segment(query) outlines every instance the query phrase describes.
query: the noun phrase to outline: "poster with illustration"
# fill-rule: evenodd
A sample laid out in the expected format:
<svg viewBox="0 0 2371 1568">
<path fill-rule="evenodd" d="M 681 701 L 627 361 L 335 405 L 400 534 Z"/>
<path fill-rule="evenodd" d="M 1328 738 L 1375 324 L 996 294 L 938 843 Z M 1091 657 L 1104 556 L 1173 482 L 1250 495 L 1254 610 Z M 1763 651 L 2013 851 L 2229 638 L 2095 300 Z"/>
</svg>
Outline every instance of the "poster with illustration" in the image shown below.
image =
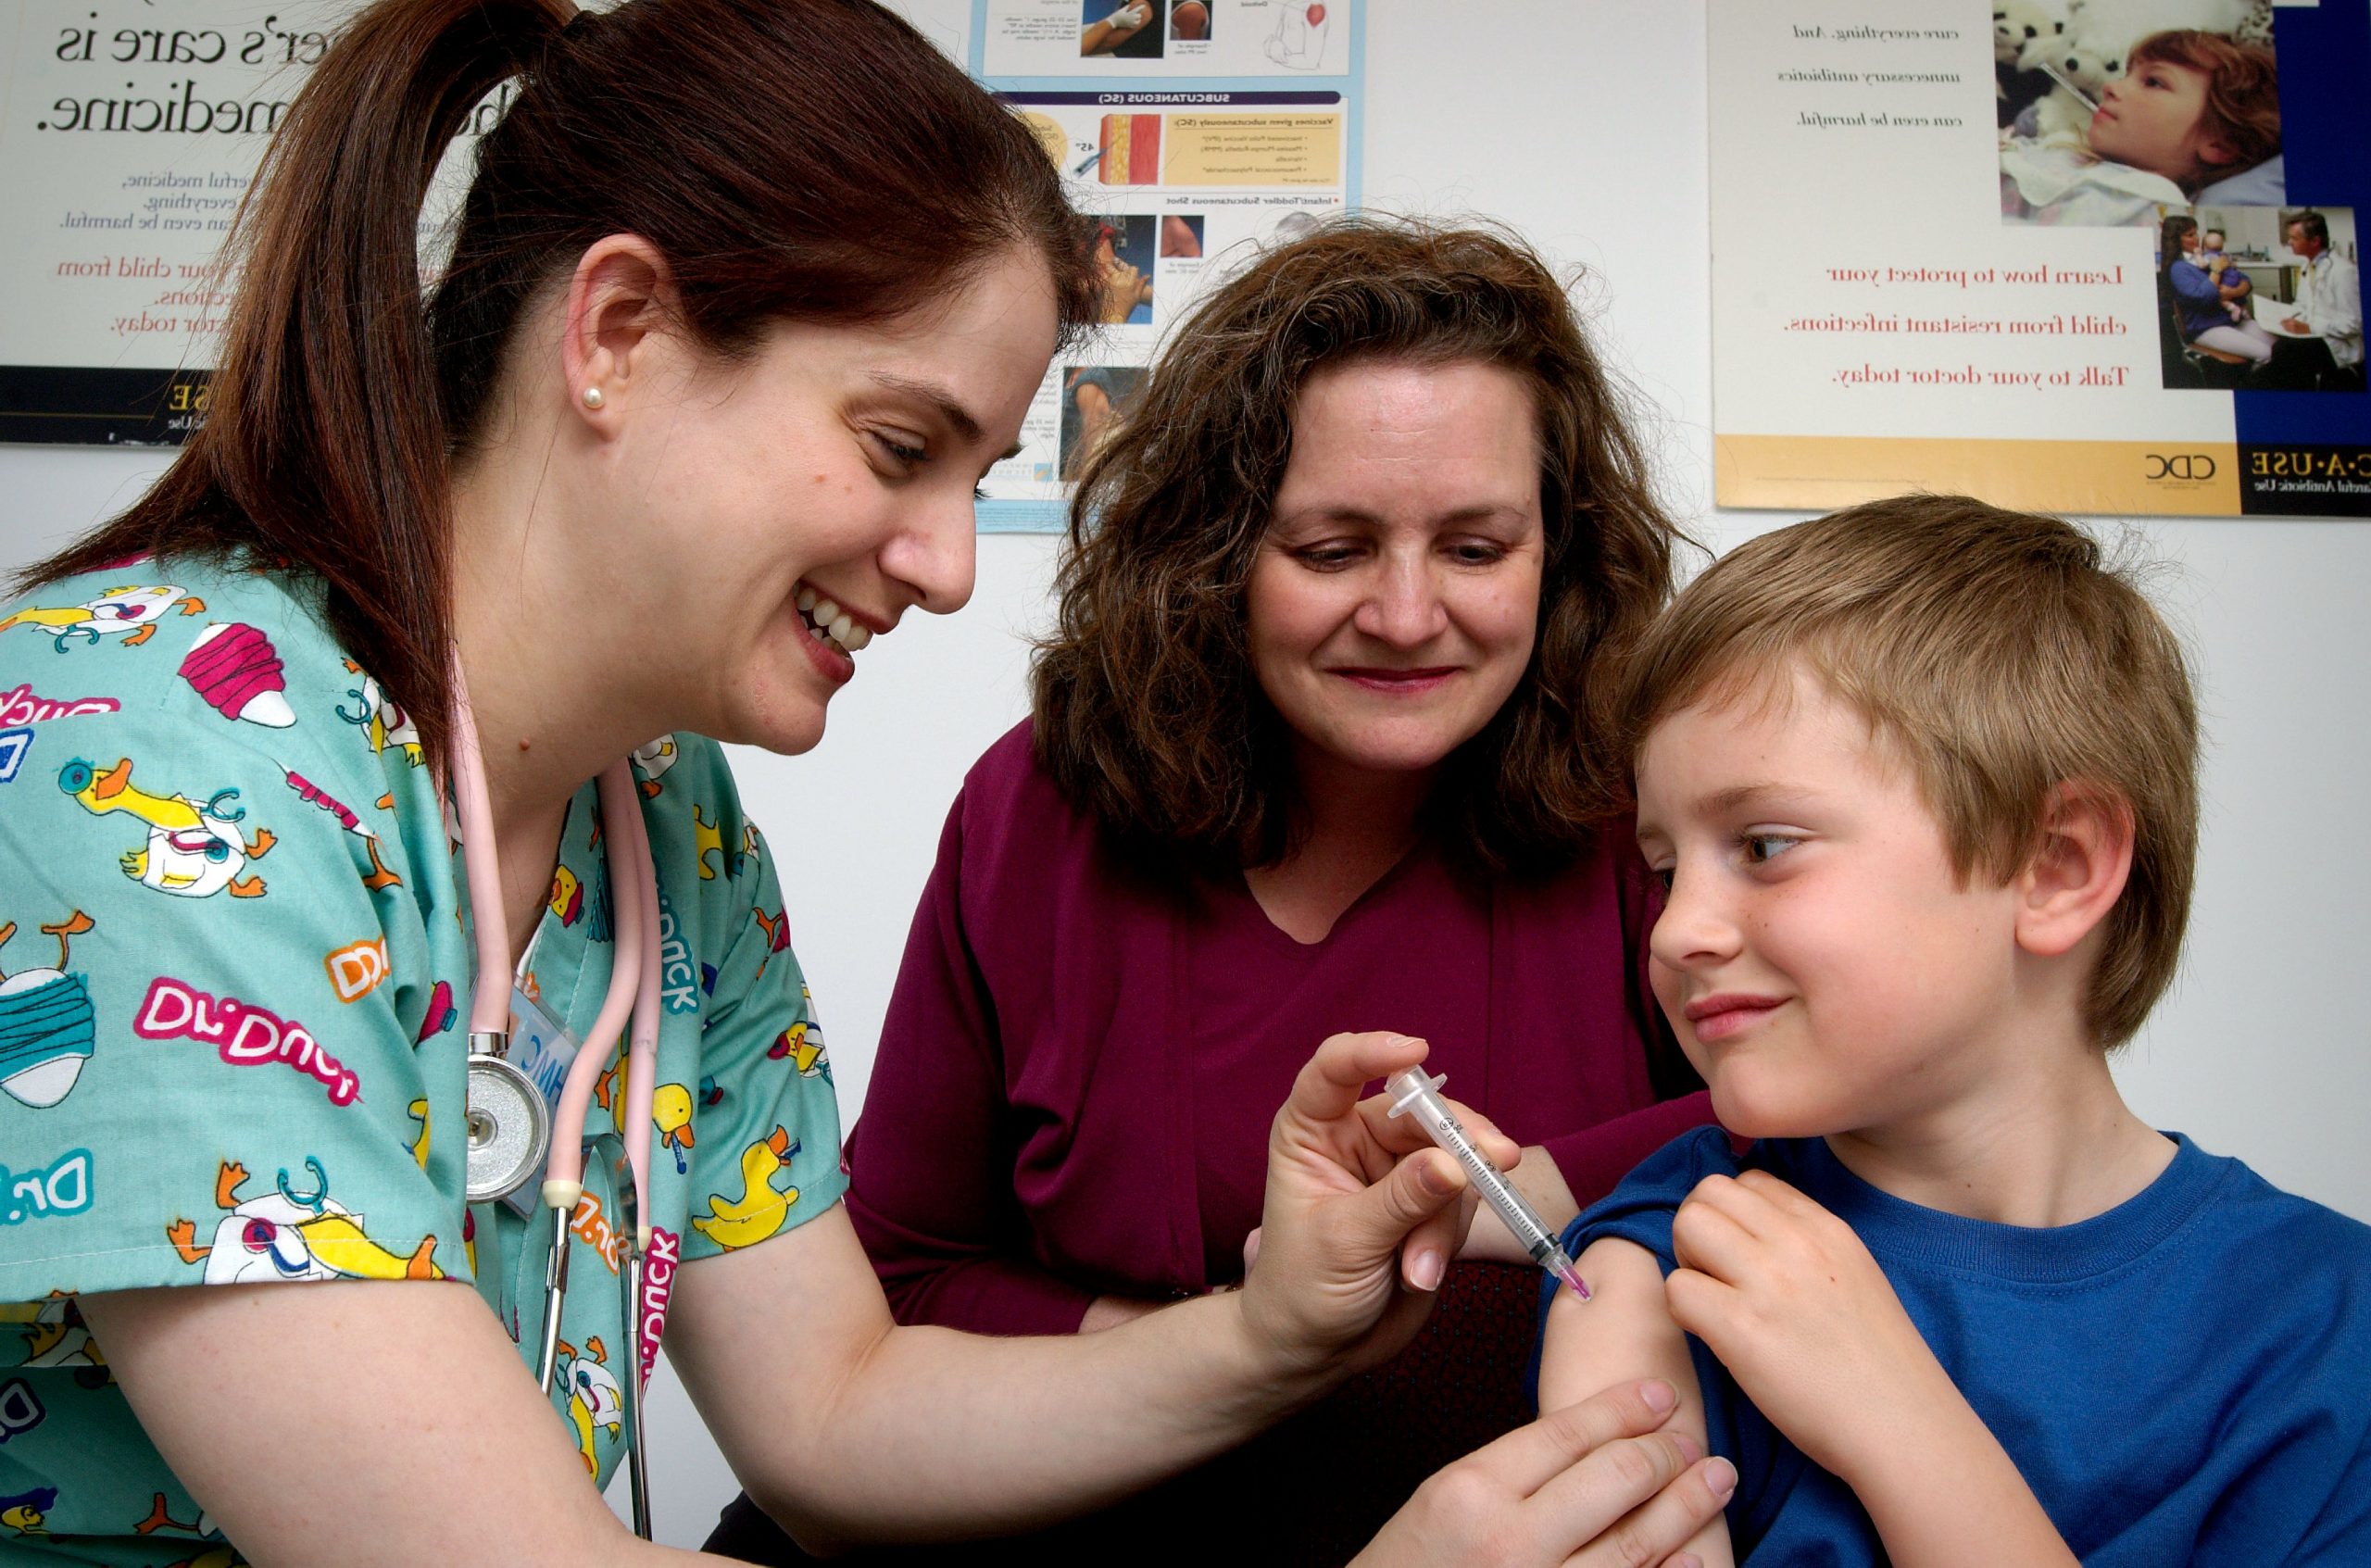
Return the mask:
<svg viewBox="0 0 2371 1568">
<path fill-rule="evenodd" d="M 1096 258 L 1105 282 L 1098 330 L 1052 368 L 1023 429 L 1021 451 L 988 472 L 978 514 L 985 532 L 1041 532 L 1063 527 L 1073 480 L 1102 433 L 1122 414 L 1162 333 L 1186 315 L 1211 282 L 1263 247 L 1291 238 L 1357 200 L 1364 0 L 973 0 L 969 63 L 974 75 L 1011 105 L 1061 169 L 1073 203 L 1096 218 Z"/>
<path fill-rule="evenodd" d="M 273 129 L 361 0 L 23 0 L 19 28 L 0 34 L 0 192 L 13 220 L 0 235 L 0 287 L 16 307 L 0 319 L 0 442 L 177 445 L 205 421 L 210 375 L 234 282 L 215 262 Z M 1011 106 L 1061 170 L 1073 200 L 1097 219 L 1096 257 L 1107 282 L 1098 331 L 1048 372 L 1019 451 L 987 476 L 981 527 L 1029 531 L 1060 528 L 1074 467 L 1123 405 L 1158 337 L 1226 267 L 1349 206 L 1358 192 L 1363 0 L 889 0 L 890 6 Z M 506 84 L 475 110 L 449 155 L 420 221 L 423 277 L 432 281 L 475 138 L 496 124 L 513 90 Z"/>
<path fill-rule="evenodd" d="M 2001 504 L 2077 513 L 2371 516 L 2371 395 L 2365 392 L 2358 218 L 2371 198 L 2371 15 L 2362 4 L 2277 5 L 2253 0 L 1910 0 L 1889 5 L 1712 0 L 1709 24 L 1716 497 L 1725 506 L 1818 509 L 1911 488 L 1969 491 Z"/>
<path fill-rule="evenodd" d="M 232 283 L 213 265 L 270 136 L 358 0 L 21 0 L 16 27 L 0 37 L 0 191 L 11 221 L 0 230 L 0 292 L 13 306 L 0 320 L 0 441 L 80 444 L 179 443 L 201 422 Z M 462 137 L 464 148 L 494 122 L 508 97 L 506 87 L 475 112 Z M 433 235 L 442 208 L 434 202 L 425 226 Z"/>
</svg>

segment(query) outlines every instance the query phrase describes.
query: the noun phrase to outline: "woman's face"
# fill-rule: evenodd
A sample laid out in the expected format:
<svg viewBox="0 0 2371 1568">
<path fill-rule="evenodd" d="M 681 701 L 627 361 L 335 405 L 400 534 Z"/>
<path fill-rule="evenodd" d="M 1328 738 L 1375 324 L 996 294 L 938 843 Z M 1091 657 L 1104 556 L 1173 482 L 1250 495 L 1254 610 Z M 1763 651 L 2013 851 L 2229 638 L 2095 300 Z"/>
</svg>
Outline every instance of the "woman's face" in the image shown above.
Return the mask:
<svg viewBox="0 0 2371 1568">
<path fill-rule="evenodd" d="M 1514 690 L 1530 659 L 1538 620 L 1544 553 L 1536 412 L 1530 389 L 1512 372 L 1478 361 L 1433 366 L 1362 360 L 1312 373 L 1298 395 L 1289 458 L 1247 588 L 1250 659 L 1260 686 L 1290 730 L 1304 788 L 1318 785 L 1328 770 L 1365 773 L 1424 773 L 1481 730 Z"/>
<path fill-rule="evenodd" d="M 2201 240 L 2198 231 L 2192 227 L 2180 231 L 2180 248 L 2186 254 L 2197 254 L 2201 247 Z"/>
<path fill-rule="evenodd" d="M 653 395 L 638 388 L 605 471 L 591 476 L 606 520 L 614 602 L 605 623 L 633 630 L 650 705 L 682 727 L 790 754 L 810 748 L 822 735 L 825 707 L 910 608 L 946 614 L 966 602 L 973 586 L 974 487 L 990 465 L 1009 454 L 1056 345 L 1058 308 L 1044 263 L 1017 248 L 928 309 L 870 327 L 781 323 L 749 358 L 730 364 L 687 351 L 679 358 L 680 382 Z"/>
<path fill-rule="evenodd" d="M 2185 183 L 2210 169 L 2232 162 L 2230 149 L 2201 131 L 2209 82 L 2204 72 L 2166 61 L 2150 60 L 2136 64 L 2127 75 L 2104 83 L 2089 132 L 2090 147 L 2099 157 L 2150 170 Z"/>
</svg>

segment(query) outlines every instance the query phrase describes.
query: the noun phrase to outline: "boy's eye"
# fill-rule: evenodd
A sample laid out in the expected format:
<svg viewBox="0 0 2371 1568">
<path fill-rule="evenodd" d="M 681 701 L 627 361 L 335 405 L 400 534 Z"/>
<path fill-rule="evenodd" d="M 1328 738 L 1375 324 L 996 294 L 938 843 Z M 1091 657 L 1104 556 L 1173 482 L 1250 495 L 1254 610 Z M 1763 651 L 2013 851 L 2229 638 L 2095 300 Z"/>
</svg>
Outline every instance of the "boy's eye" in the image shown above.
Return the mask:
<svg viewBox="0 0 2371 1568">
<path fill-rule="evenodd" d="M 1788 834 L 1764 833 L 1745 834 L 1740 841 L 1740 846 L 1749 863 L 1758 865 L 1766 864 L 1796 847 L 1801 840 Z"/>
<path fill-rule="evenodd" d="M 1675 868 L 1671 866 L 1650 868 L 1650 874 L 1667 897 L 1673 889 L 1675 877 Z"/>
</svg>

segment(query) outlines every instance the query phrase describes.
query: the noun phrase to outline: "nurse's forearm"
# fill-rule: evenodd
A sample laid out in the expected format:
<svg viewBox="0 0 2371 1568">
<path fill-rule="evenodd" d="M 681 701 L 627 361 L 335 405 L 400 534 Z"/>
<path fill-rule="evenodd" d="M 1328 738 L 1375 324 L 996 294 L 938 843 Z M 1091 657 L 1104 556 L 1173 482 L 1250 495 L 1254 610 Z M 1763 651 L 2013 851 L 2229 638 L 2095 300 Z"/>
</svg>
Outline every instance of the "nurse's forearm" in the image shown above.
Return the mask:
<svg viewBox="0 0 2371 1568">
<path fill-rule="evenodd" d="M 447 1282 L 343 1282 L 183 1287 L 82 1297 L 82 1308 L 130 1405 L 178 1480 L 254 1568 L 415 1568 L 422 1562 L 565 1562 L 581 1568 L 718 1564 L 724 1560 L 651 1546 L 628 1534 L 591 1485 L 583 1461 L 494 1316 L 470 1288 Z"/>
<path fill-rule="evenodd" d="M 749 1251 L 700 1261 L 681 1273 L 668 1339 L 670 1358 L 754 1499 L 811 1550 L 868 1541 L 972 1536 L 1027 1528 L 1107 1502 L 1219 1452 L 1322 1392 L 1338 1374 L 1282 1368 L 1248 1334 L 1237 1294 L 1186 1301 L 1097 1335 L 993 1339 L 929 1327 L 893 1328 L 845 1218 L 836 1210 Z"/>
</svg>

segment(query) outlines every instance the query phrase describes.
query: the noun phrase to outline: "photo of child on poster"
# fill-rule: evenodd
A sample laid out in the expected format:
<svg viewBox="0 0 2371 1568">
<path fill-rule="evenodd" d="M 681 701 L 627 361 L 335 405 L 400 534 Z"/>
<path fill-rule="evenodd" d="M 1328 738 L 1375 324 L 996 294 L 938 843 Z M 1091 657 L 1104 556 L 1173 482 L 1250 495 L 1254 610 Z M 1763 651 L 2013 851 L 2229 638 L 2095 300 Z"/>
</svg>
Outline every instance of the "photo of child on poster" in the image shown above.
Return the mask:
<svg viewBox="0 0 2371 1568">
<path fill-rule="evenodd" d="M 2000 111 L 2000 194 L 2004 222 L 2075 226 L 2147 226 L 2156 221 L 2157 209 L 2203 204 L 2277 207 L 2288 199 L 2281 144 L 2278 73 L 2268 4 L 2241 0 L 1998 0 L 1993 31 Z"/>
</svg>

